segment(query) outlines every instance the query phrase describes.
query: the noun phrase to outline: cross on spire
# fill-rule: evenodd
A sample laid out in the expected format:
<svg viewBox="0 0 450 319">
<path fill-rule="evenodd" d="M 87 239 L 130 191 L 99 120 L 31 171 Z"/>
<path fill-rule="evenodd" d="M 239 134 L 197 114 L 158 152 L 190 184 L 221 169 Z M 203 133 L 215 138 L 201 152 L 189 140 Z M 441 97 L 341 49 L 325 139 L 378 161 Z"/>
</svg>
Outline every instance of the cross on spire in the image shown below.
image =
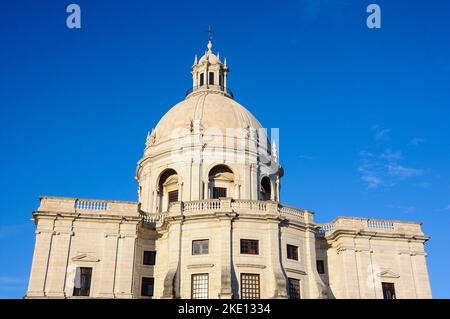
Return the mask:
<svg viewBox="0 0 450 319">
<path fill-rule="evenodd" d="M 209 40 L 210 41 L 211 41 L 214 33 L 214 31 L 211 26 L 208 26 L 208 31 L 207 29 Z"/>
</svg>

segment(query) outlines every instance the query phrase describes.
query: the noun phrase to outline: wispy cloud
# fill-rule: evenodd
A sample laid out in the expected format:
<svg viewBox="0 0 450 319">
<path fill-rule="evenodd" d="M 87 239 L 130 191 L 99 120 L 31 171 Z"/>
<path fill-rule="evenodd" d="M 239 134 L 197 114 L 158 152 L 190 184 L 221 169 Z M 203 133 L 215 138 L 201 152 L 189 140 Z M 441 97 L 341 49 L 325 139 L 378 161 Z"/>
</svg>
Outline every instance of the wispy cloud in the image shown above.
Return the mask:
<svg viewBox="0 0 450 319">
<path fill-rule="evenodd" d="M 374 139 L 377 141 L 383 141 L 390 140 L 390 136 L 391 130 L 389 129 L 383 128 L 378 125 L 374 125 L 372 128 L 372 129 L 374 133 Z"/>
<path fill-rule="evenodd" d="M 372 189 L 382 187 L 391 187 L 395 185 L 399 182 L 407 179 L 420 176 L 424 174 L 425 170 L 417 168 L 405 166 L 402 162 L 404 158 L 403 152 L 399 150 L 393 150 L 389 147 L 382 147 L 391 139 L 390 134 L 391 130 L 376 125 L 372 127 L 374 134 L 373 138 L 376 143 L 375 147 L 376 151 L 372 150 L 373 151 L 364 150 L 359 153 L 359 163 L 358 170 L 361 179 L 369 189 Z M 384 148 L 380 152 L 380 147 Z"/>
<path fill-rule="evenodd" d="M 425 139 L 420 138 L 416 137 L 412 139 L 411 140 L 408 144 L 408 146 L 417 146 L 425 142 Z"/>
<path fill-rule="evenodd" d="M 299 157 L 299 159 L 307 160 L 311 160 L 315 159 L 315 157 L 307 155 L 300 154 L 298 157 Z"/>
</svg>

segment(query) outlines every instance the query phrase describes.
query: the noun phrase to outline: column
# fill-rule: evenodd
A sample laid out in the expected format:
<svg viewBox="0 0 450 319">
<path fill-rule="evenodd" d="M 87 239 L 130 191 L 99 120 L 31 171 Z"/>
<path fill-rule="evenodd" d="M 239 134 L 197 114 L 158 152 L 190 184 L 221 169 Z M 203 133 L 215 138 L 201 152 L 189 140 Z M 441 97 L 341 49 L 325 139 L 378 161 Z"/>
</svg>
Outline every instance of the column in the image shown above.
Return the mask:
<svg viewBox="0 0 450 319">
<path fill-rule="evenodd" d="M 36 230 L 36 239 L 31 271 L 29 282 L 28 290 L 26 294 L 26 298 L 37 297 L 45 297 L 45 285 L 48 269 L 48 263 L 51 250 L 52 239 L 53 235 L 53 230 L 47 229 L 40 229 L 38 224 L 38 230 Z"/>
</svg>

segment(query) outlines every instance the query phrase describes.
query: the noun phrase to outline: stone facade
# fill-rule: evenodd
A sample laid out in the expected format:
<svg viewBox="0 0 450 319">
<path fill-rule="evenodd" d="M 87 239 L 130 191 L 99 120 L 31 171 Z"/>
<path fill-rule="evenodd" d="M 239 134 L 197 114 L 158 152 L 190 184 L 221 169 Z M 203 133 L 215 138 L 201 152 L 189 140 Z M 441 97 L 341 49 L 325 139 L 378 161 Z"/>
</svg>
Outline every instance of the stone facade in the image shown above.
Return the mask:
<svg viewBox="0 0 450 319">
<path fill-rule="evenodd" d="M 228 67 L 213 53 L 211 41 L 200 61 L 196 57 L 192 69 L 193 87 L 187 94 L 185 99 L 170 110 L 147 137 L 144 154 L 137 166 L 136 177 L 139 197 L 137 203 L 43 196 L 39 208 L 32 213 L 36 224 L 36 241 L 27 298 L 333 298 L 431 298 L 424 243 L 429 239 L 423 234 L 420 223 L 345 217 L 339 217 L 329 224 L 322 225 L 315 223 L 312 211 L 287 206 L 280 203 L 280 182 L 285 170 L 279 165 L 276 144 L 270 143 L 267 133 L 249 111 L 233 100 L 233 95 L 227 86 Z"/>
</svg>

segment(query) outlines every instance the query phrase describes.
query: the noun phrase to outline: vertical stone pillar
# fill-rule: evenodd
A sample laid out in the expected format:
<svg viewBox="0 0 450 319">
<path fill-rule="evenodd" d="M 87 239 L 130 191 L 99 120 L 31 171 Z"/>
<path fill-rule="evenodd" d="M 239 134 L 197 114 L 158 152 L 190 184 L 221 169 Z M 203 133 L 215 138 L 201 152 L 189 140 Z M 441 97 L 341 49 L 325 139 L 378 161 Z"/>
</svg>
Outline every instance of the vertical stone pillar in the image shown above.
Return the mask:
<svg viewBox="0 0 450 319">
<path fill-rule="evenodd" d="M 168 242 L 168 251 L 169 251 L 167 264 L 169 264 L 164 276 L 164 285 L 163 289 L 162 298 L 180 298 L 180 285 L 179 281 L 180 277 L 180 270 L 181 240 L 181 233 L 182 229 L 181 218 L 173 217 L 168 217 L 172 220 L 169 221 Z"/>
<path fill-rule="evenodd" d="M 280 239 L 281 241 L 280 234 L 279 223 L 277 209 L 278 205 L 274 203 L 267 203 L 267 209 L 269 214 L 274 215 L 267 219 L 267 240 L 269 260 L 267 270 L 270 275 L 269 279 L 271 290 L 269 298 L 287 298 L 288 296 L 286 288 L 286 278 L 283 273 L 281 262 Z"/>
<path fill-rule="evenodd" d="M 423 244 L 419 244 L 422 246 L 422 251 L 415 252 L 411 258 L 412 259 L 413 271 L 415 275 L 416 281 L 416 292 L 417 298 L 426 299 L 432 298 L 432 294 L 430 284 L 428 272 L 426 261 L 426 254 L 423 250 Z"/>
<path fill-rule="evenodd" d="M 316 258 L 315 233 L 312 229 L 308 227 L 304 232 L 305 240 L 305 248 L 306 270 L 308 274 L 309 298 L 326 298 L 326 292 L 325 285 L 319 275 L 317 271 L 316 264 Z M 312 218 L 312 214 L 310 217 L 309 213 L 305 213 L 305 218 Z"/>
<path fill-rule="evenodd" d="M 68 258 L 67 254 L 69 250 L 71 239 L 73 235 L 71 228 L 67 229 L 66 225 L 67 221 L 62 222 L 55 232 L 52 242 L 48 272 L 48 277 L 46 287 L 46 296 L 51 297 L 62 298 L 66 298 L 65 290 L 65 284 Z"/>
<path fill-rule="evenodd" d="M 51 249 L 53 233 L 53 230 L 51 229 L 41 228 L 40 222 L 39 220 L 36 232 L 35 248 L 34 252 L 30 277 L 28 289 L 26 296 L 27 298 L 38 297 L 45 297 L 45 286 L 48 270 L 48 265 Z"/>
<path fill-rule="evenodd" d="M 232 299 L 231 273 L 231 255 L 232 233 L 232 221 L 236 214 L 230 213 L 218 213 L 219 221 L 220 245 L 220 263 L 219 261 L 221 283 L 220 284 L 219 299 Z"/>
<path fill-rule="evenodd" d="M 116 276 L 114 290 L 115 296 L 119 298 L 133 298 L 133 283 L 134 263 L 137 233 L 137 224 L 133 223 L 122 223 L 120 226 L 120 232 L 117 255 L 116 270 Z"/>
<path fill-rule="evenodd" d="M 250 166 L 251 172 L 251 195 L 250 199 L 253 200 L 258 200 L 258 185 L 257 168 L 257 164 L 253 164 Z"/>
<path fill-rule="evenodd" d="M 105 234 L 104 238 L 103 253 L 101 260 L 100 275 L 100 284 L 98 296 L 102 298 L 115 298 L 114 291 L 116 272 L 116 265 L 118 245 L 119 235 L 118 230 L 117 233 L 109 233 Z"/>
<path fill-rule="evenodd" d="M 121 232 L 119 239 L 118 247 L 117 270 L 116 275 L 115 296 L 119 298 L 133 298 L 133 278 L 135 250 L 136 232 L 131 229 L 125 233 Z M 130 227 L 133 227 L 133 225 L 126 225 Z"/>
</svg>

